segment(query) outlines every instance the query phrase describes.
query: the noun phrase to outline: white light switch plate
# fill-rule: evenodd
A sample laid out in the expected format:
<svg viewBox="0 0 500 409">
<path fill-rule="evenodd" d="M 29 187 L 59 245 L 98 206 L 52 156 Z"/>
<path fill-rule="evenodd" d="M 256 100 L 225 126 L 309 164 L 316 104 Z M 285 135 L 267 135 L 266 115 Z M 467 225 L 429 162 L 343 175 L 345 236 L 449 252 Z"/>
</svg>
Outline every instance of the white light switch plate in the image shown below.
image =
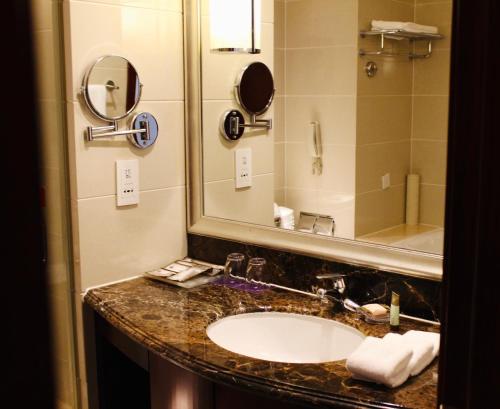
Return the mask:
<svg viewBox="0 0 500 409">
<path fill-rule="evenodd" d="M 235 150 L 235 187 L 238 188 L 250 187 L 252 184 L 252 150 L 249 148 Z"/>
<path fill-rule="evenodd" d="M 382 188 L 383 190 L 388 189 L 391 185 L 390 177 L 390 173 L 388 173 L 382 176 Z"/>
<path fill-rule="evenodd" d="M 117 194 L 117 206 L 125 206 L 139 203 L 139 170 L 138 159 L 132 160 L 120 160 L 116 161 L 116 172 Z"/>
</svg>

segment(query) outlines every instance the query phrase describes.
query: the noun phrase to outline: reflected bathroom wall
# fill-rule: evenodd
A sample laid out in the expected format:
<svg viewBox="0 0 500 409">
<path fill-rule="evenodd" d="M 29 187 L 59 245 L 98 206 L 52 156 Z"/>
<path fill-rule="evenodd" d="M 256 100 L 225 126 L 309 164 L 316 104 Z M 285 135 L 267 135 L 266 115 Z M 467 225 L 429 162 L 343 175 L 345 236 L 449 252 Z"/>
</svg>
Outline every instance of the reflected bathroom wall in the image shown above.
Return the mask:
<svg viewBox="0 0 500 409">
<path fill-rule="evenodd" d="M 227 109 L 238 108 L 234 86 L 238 76 L 243 68 L 252 62 L 259 61 L 265 63 L 274 74 L 274 9 L 272 0 L 262 1 L 262 53 L 257 55 L 247 54 L 223 53 L 210 50 L 210 35 L 209 0 L 202 0 L 202 56 L 203 154 L 204 211 L 207 216 L 222 218 L 269 226 L 274 226 L 273 208 L 274 196 L 274 147 L 275 129 L 268 131 L 247 129 L 244 136 L 236 142 L 227 141 L 219 132 L 219 121 L 221 116 Z M 236 150 L 243 148 L 252 148 L 252 186 L 248 188 L 235 189 L 234 175 L 235 171 L 234 155 Z M 274 118 L 275 102 L 261 118 Z M 244 118 L 249 121 L 247 114 Z"/>
<path fill-rule="evenodd" d="M 277 96 L 275 104 L 275 176 L 275 199 L 278 204 L 294 210 L 295 227 L 299 224 L 300 210 L 334 217 L 336 226 L 335 236 L 354 239 L 355 156 L 356 150 L 356 86 L 357 20 L 356 8 L 350 2 L 301 0 L 289 2 L 275 0 L 275 73 L 277 85 Z M 317 122 L 320 135 L 322 169 L 314 169 L 314 160 L 311 150 L 311 122 Z"/>
<path fill-rule="evenodd" d="M 335 220 L 334 236 L 435 253 L 442 253 L 445 189 L 451 13 L 452 0 L 427 1 L 375 0 L 263 0 L 262 54 L 256 55 L 212 52 L 208 43 L 210 22 L 205 0 L 202 43 L 204 215 L 213 217 L 328 235 L 328 230 L 312 228 L 309 224 L 318 214 Z M 237 141 L 228 142 L 219 132 L 219 119 L 225 110 L 239 107 L 233 91 L 236 79 L 242 67 L 254 61 L 263 61 L 273 70 L 276 92 L 272 108 L 264 117 L 273 118 L 273 130 L 247 132 Z M 381 35 L 361 36 L 361 32 L 371 30 L 373 20 L 412 22 L 437 27 L 439 35 L 432 39 L 432 53 L 425 58 L 409 58 L 410 54 L 426 54 L 429 40 L 394 36 L 385 39 L 385 49 L 378 55 Z M 235 189 L 234 151 L 248 147 L 252 148 L 254 169 L 252 187 Z M 374 75 L 367 75 L 367 66 L 375 66 Z M 414 185 L 408 186 L 407 177 L 413 174 Z M 371 51 L 370 55 L 360 53 L 361 49 Z"/>
<path fill-rule="evenodd" d="M 287 1 L 275 0 L 275 75 L 278 86 L 275 107 L 275 202 L 294 211 L 296 230 L 300 212 L 318 213 L 335 217 L 335 237 L 356 239 L 441 254 L 443 235 L 449 81 L 449 56 L 451 29 L 451 0 L 433 2 L 384 0 L 360 0 L 355 2 L 308 0 Z M 358 56 L 358 49 L 375 50 L 378 46 L 378 38 L 360 38 L 359 31 L 370 29 L 372 20 L 407 21 L 436 26 L 445 39 L 433 41 L 433 53 L 429 58 L 413 59 L 403 56 Z M 419 177 L 418 221 L 406 224 L 407 195 L 407 177 L 416 173 Z M 319 122 L 323 147 L 322 158 L 323 172 L 314 174 L 310 143 L 310 122 Z M 409 50 L 422 52 L 420 44 L 402 40 L 391 42 L 392 51 L 402 53 Z M 378 70 L 375 76 L 369 78 L 364 69 L 368 62 L 375 62 Z M 386 186 L 381 182 L 386 175 Z"/>
</svg>

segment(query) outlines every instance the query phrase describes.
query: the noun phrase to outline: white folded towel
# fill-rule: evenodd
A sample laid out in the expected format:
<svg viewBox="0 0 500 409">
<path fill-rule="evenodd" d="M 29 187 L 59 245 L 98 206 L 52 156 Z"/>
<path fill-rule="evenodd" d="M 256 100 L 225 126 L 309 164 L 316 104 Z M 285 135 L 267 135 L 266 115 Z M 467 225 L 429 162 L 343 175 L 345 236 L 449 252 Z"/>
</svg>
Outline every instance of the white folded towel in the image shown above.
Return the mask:
<svg viewBox="0 0 500 409">
<path fill-rule="evenodd" d="M 391 388 L 399 386 L 407 380 L 409 375 L 409 363 L 412 356 L 412 349 L 399 342 L 396 343 L 391 340 L 386 340 L 373 337 L 367 337 L 361 344 L 349 357 L 346 362 L 346 367 L 352 374 L 353 378 L 383 384 Z"/>
<path fill-rule="evenodd" d="M 421 33 L 438 34 L 438 28 L 434 26 L 430 26 L 418 24 L 411 22 L 388 21 L 378 20 L 372 20 L 371 24 L 372 26 L 372 30 L 399 30 L 408 32 L 413 33 Z"/>
<path fill-rule="evenodd" d="M 412 376 L 418 375 L 421 371 L 431 363 L 434 358 L 433 351 L 433 343 L 429 340 L 423 337 L 407 336 L 407 334 L 402 335 L 391 333 L 389 333 L 384 336 L 383 340 L 390 340 L 395 342 L 396 348 L 398 348 L 397 344 L 398 342 L 412 349 L 413 354 L 408 365 L 410 374 Z"/>
<path fill-rule="evenodd" d="M 433 358 L 439 354 L 440 340 L 440 334 L 438 333 L 428 332 L 424 331 L 410 330 L 403 335 L 406 337 L 411 337 L 420 340 L 425 340 L 431 342 L 433 346 Z"/>
</svg>

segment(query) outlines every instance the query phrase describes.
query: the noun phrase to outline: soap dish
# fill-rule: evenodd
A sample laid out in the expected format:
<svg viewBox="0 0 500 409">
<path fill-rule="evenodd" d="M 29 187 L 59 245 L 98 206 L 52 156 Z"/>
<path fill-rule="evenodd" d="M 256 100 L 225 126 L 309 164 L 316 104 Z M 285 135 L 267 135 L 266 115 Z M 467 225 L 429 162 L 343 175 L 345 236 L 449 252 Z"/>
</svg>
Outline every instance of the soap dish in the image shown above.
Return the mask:
<svg viewBox="0 0 500 409">
<path fill-rule="evenodd" d="M 367 304 L 357 309 L 357 313 L 368 323 L 374 324 L 385 323 L 389 322 L 390 317 L 389 312 L 389 307 L 385 305 L 381 304 Z"/>
</svg>

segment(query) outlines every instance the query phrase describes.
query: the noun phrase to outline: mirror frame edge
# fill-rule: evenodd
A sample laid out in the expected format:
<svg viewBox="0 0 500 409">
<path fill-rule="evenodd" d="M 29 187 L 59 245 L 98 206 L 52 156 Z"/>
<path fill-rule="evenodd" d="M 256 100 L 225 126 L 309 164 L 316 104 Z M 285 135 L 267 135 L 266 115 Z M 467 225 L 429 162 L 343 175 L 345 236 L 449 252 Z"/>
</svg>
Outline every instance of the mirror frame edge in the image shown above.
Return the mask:
<svg viewBox="0 0 500 409">
<path fill-rule="evenodd" d="M 389 247 L 371 243 L 346 239 L 325 237 L 298 232 L 284 231 L 275 227 L 257 225 L 207 216 L 203 214 L 203 171 L 202 137 L 201 22 L 201 0 L 183 0 L 184 14 L 184 53 L 185 73 L 184 77 L 185 95 L 186 187 L 187 221 L 187 232 L 189 233 L 248 243 L 334 261 L 391 272 L 404 275 L 437 281 L 441 281 L 443 257 L 439 255 Z"/>
</svg>

